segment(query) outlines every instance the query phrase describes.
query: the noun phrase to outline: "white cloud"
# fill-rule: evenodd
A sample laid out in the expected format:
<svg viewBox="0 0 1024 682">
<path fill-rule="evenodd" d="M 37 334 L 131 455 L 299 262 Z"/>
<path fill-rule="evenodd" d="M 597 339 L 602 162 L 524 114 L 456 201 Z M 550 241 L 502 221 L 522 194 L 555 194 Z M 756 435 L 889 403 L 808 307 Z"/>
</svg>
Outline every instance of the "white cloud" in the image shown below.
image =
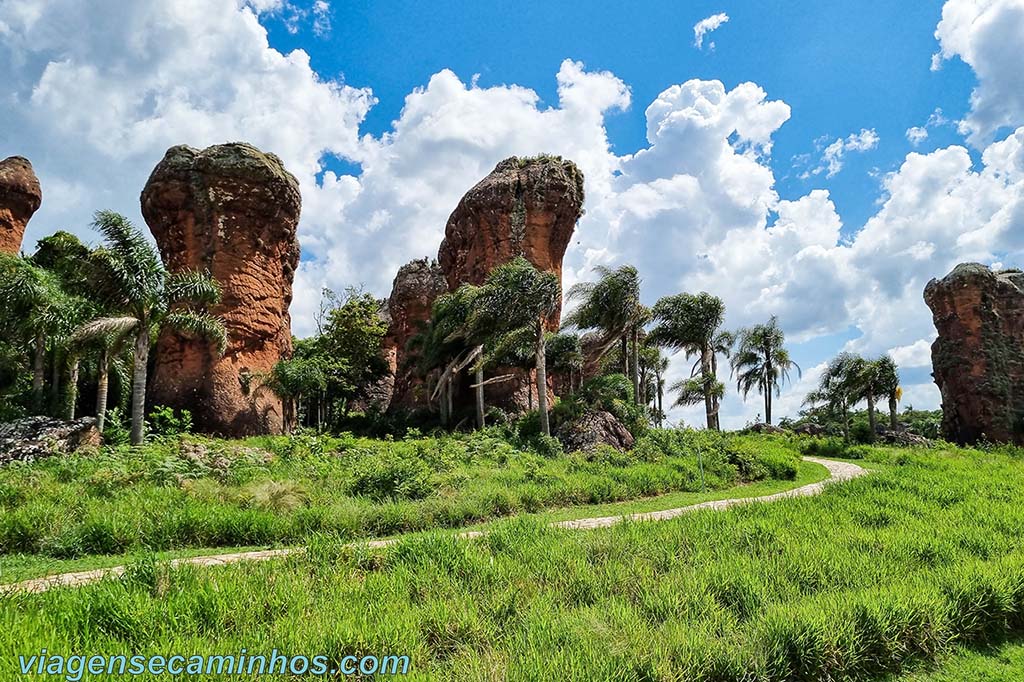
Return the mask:
<svg viewBox="0 0 1024 682">
<path fill-rule="evenodd" d="M 729 21 L 729 16 L 723 12 L 705 18 L 696 23 L 693 28 L 694 36 L 694 44 L 697 49 L 702 49 L 705 35 L 715 30 Z M 714 49 L 714 43 L 709 43 L 709 49 Z"/>
<path fill-rule="evenodd" d="M 943 126 L 950 125 L 951 122 L 945 117 L 941 108 L 936 108 L 923 126 L 917 126 L 909 128 L 906 132 L 906 136 L 914 148 L 918 146 L 929 137 L 929 130 Z"/>
<path fill-rule="evenodd" d="M 838 138 L 823 148 L 821 163 L 816 167 L 800 176 L 805 178 L 811 175 L 818 175 L 825 171 L 826 179 L 834 176 L 842 169 L 846 152 L 865 152 L 877 147 L 879 140 L 876 130 L 872 129 L 863 129 L 858 133 L 852 133 L 845 138 Z"/>
<path fill-rule="evenodd" d="M 906 130 L 906 136 L 913 146 L 917 146 L 929 137 L 928 130 L 924 127 L 914 126 Z"/>
<path fill-rule="evenodd" d="M 932 70 L 939 69 L 943 61 L 958 57 L 972 67 L 979 82 L 971 97 L 971 111 L 961 124 L 961 129 L 972 145 L 979 148 L 991 140 L 1000 128 L 1015 127 L 1024 122 L 1024 71 L 1022 67 L 1021 48 L 1024 43 L 1024 0 L 950 0 L 943 6 L 942 18 L 935 31 L 941 49 L 932 58 Z"/>
</svg>

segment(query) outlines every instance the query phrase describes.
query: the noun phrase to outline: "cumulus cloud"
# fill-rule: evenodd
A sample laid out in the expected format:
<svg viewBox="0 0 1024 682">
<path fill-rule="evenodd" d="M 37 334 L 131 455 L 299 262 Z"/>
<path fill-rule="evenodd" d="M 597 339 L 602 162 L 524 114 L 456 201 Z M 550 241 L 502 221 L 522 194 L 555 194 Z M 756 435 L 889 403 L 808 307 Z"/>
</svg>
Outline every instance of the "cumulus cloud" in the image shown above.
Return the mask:
<svg viewBox="0 0 1024 682">
<path fill-rule="evenodd" d="M 697 49 L 702 49 L 705 35 L 710 33 L 729 21 L 729 16 L 723 12 L 705 18 L 696 23 L 693 28 L 694 36 L 694 44 Z M 715 45 L 713 42 L 709 44 L 709 49 L 714 49 Z"/>
<path fill-rule="evenodd" d="M 907 129 L 906 136 L 913 146 L 917 146 L 927 139 L 929 134 L 928 130 L 924 127 L 918 126 Z"/>
<path fill-rule="evenodd" d="M 865 152 L 877 147 L 879 140 L 877 132 L 873 129 L 863 129 L 858 133 L 852 133 L 845 138 L 838 138 L 826 146 L 820 141 L 819 148 L 824 145 L 820 165 L 802 174 L 802 178 L 825 173 L 826 178 L 831 178 L 841 171 L 847 152 Z"/>
<path fill-rule="evenodd" d="M 917 147 L 929 137 L 929 130 L 951 124 L 950 121 L 945 117 L 941 108 L 936 108 L 923 126 L 916 126 L 909 128 L 906 132 L 906 138 L 910 141 L 912 146 Z"/>
<path fill-rule="evenodd" d="M 1018 126 L 1024 118 L 1024 70 L 1021 66 L 1021 47 L 1024 43 L 1024 0 L 950 0 L 943 6 L 942 18 L 935 31 L 935 36 L 939 42 L 939 50 L 932 58 L 932 70 L 940 68 L 943 61 L 958 57 L 974 70 L 979 83 L 971 95 L 971 111 L 961 123 L 961 130 L 973 146 L 980 148 L 993 139 L 998 129 Z"/>
</svg>

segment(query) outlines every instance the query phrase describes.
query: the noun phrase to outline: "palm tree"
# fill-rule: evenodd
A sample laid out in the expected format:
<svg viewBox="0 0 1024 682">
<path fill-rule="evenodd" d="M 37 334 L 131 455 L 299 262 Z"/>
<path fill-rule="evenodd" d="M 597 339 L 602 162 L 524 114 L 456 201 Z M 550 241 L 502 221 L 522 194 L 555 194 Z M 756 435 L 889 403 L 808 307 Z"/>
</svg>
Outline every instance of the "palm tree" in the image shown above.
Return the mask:
<svg viewBox="0 0 1024 682">
<path fill-rule="evenodd" d="M 133 445 L 141 444 L 144 438 L 144 419 L 147 372 L 151 341 L 164 328 L 171 328 L 187 334 L 207 338 L 216 342 L 218 353 L 226 348 L 226 332 L 222 322 L 203 308 L 220 300 L 220 287 L 207 273 L 189 271 L 168 274 L 154 248 L 128 219 L 112 211 L 98 211 L 93 226 L 104 236 L 104 245 L 93 253 L 101 275 L 97 278 L 96 287 L 102 298 L 118 315 L 98 318 L 80 327 L 76 332 L 77 338 L 86 339 L 134 333 L 134 361 L 132 382 L 131 441 Z"/>
<path fill-rule="evenodd" d="M 740 330 L 737 335 L 737 347 L 731 361 L 732 371 L 737 380 L 737 388 L 745 400 L 751 390 L 757 390 L 764 397 L 765 420 L 768 425 L 772 424 L 773 397 L 780 394 L 782 381 L 789 381 L 789 373 L 795 367 L 799 377 L 801 373 L 800 367 L 792 360 L 784 346 L 785 336 L 778 324 L 777 317 L 772 316 L 767 323 Z"/>
<path fill-rule="evenodd" d="M 268 377 L 263 381 L 263 385 L 267 386 L 286 402 L 285 428 L 289 434 L 293 431 L 298 413 L 298 406 L 303 397 L 312 394 L 320 394 L 327 389 L 327 379 L 322 367 L 314 358 L 290 358 L 276 363 Z M 318 411 L 318 427 L 319 425 L 319 409 Z"/>
<path fill-rule="evenodd" d="M 663 407 L 663 396 L 665 384 L 664 378 L 669 366 L 669 359 L 661 353 L 660 347 L 644 343 L 641 348 L 639 355 L 639 363 L 641 375 L 641 404 L 650 405 L 656 424 L 660 427 L 664 418 Z"/>
<path fill-rule="evenodd" d="M 727 350 L 731 342 L 731 335 L 722 333 L 719 328 L 724 320 L 725 307 L 721 299 L 704 292 L 695 295 L 684 293 L 661 298 L 655 305 L 652 312 L 655 325 L 648 337 L 650 343 L 684 352 L 688 358 L 694 356 L 698 358 L 690 378 L 674 383 L 671 389 L 679 392 L 676 405 L 696 404 L 702 399 L 705 405 L 707 429 L 719 430 L 719 403 L 724 388 L 717 379 L 717 354 Z M 700 380 L 692 379 L 699 372 Z"/>
<path fill-rule="evenodd" d="M 466 326 L 472 304 L 479 292 L 479 287 L 464 283 L 456 291 L 440 296 L 433 302 L 430 319 L 425 327 L 410 343 L 418 349 L 418 368 L 423 375 L 441 369 L 431 398 L 439 398 L 442 425 L 448 426 L 451 417 L 455 380 L 459 373 L 473 362 L 481 359 L 482 344 L 468 348 L 470 331 Z M 477 379 L 475 387 L 478 425 L 483 426 L 484 397 L 483 364 L 479 363 L 473 368 Z"/>
<path fill-rule="evenodd" d="M 581 376 L 584 363 L 584 357 L 580 337 L 575 334 L 562 332 L 558 333 L 549 333 L 546 340 L 547 360 L 549 367 L 568 377 L 568 391 L 571 395 L 575 390 L 577 383 L 577 378 Z"/>
<path fill-rule="evenodd" d="M 566 318 L 563 326 L 583 330 L 591 329 L 600 330 L 602 334 L 601 356 L 617 341 L 621 345 L 623 373 L 631 379 L 634 389 L 634 400 L 639 402 L 639 371 L 637 358 L 640 330 L 649 319 L 649 311 L 640 303 L 640 292 L 641 280 L 635 267 L 627 265 L 614 270 L 604 266 L 593 268 L 599 279 L 595 282 L 581 282 L 570 288 L 567 294 L 568 301 L 577 301 L 578 305 Z M 632 341 L 632 354 L 629 347 Z"/>
<path fill-rule="evenodd" d="M 820 377 L 818 387 L 805 397 L 805 404 L 813 406 L 823 404 L 830 410 L 841 417 L 844 439 L 849 440 L 849 410 L 860 398 L 862 394 L 861 382 L 863 369 L 865 362 L 860 356 L 852 353 L 844 352 L 832 359 Z"/>
<path fill-rule="evenodd" d="M 100 329 L 87 324 L 81 326 L 69 337 L 69 345 L 75 349 L 76 358 L 87 349 L 97 352 L 96 363 L 97 382 L 96 405 L 97 429 L 102 432 L 105 425 L 108 402 L 110 370 L 112 365 L 125 351 L 135 325 L 131 318 L 122 317 L 118 318 L 108 318 L 109 322 Z M 73 414 L 73 402 L 69 399 L 69 411 Z"/>
<path fill-rule="evenodd" d="M 542 433 L 550 435 L 547 399 L 545 320 L 557 310 L 561 295 L 558 277 L 553 273 L 539 271 L 522 256 L 496 268 L 490 273 L 473 301 L 467 325 L 471 338 L 494 339 L 492 345 L 498 354 L 508 343 L 518 343 L 522 335 L 532 333 L 535 353 L 536 381 L 538 389 L 538 406 Z"/>
<path fill-rule="evenodd" d="M 892 357 L 886 354 L 876 360 L 880 395 L 887 397 L 890 417 L 890 428 L 896 431 L 899 427 L 897 406 L 902 396 L 902 390 L 900 384 L 899 369 Z"/>
<path fill-rule="evenodd" d="M 0 324 L 8 338 L 20 338 L 30 347 L 33 358 L 32 399 L 34 411 L 41 413 L 44 407 L 43 391 L 45 382 L 45 370 L 48 344 L 56 357 L 60 350 L 57 341 L 63 337 L 86 303 L 82 297 L 70 295 L 63 287 L 59 277 L 54 273 L 36 264 L 32 260 L 18 256 L 0 255 Z"/>
</svg>

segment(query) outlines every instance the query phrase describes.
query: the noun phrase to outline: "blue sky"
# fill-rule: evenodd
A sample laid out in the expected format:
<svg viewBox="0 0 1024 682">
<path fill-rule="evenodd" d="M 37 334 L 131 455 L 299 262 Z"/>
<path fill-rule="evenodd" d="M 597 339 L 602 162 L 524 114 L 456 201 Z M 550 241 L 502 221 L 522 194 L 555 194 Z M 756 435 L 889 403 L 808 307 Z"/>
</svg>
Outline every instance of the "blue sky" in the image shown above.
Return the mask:
<svg viewBox="0 0 1024 682">
<path fill-rule="evenodd" d="M 999 266 L 1021 265 L 1024 254 L 1024 0 L 930 0 L 915 2 L 434 3 L 271 0 L 104 0 L 0 0 L 0 80 L 10 85 L 0 104 L 0 157 L 18 153 L 32 159 L 43 185 L 44 205 L 30 223 L 25 245 L 62 227 L 95 241 L 88 219 L 97 207 L 117 210 L 140 222 L 138 192 L 168 145 L 202 146 L 241 138 L 279 155 L 301 183 L 304 210 L 299 232 L 303 253 L 292 307 L 293 331 L 309 333 L 321 288 L 358 284 L 383 297 L 401 263 L 436 253 L 447 217 L 461 195 L 505 156 L 554 152 L 576 160 L 587 176 L 587 209 L 565 259 L 565 285 L 587 278 L 593 265 L 635 263 L 644 277 L 646 302 L 682 290 L 709 290 L 726 300 L 728 327 L 741 327 L 778 314 L 805 374 L 777 402 L 780 412 L 793 414 L 826 360 L 840 350 L 892 354 L 901 365 L 907 403 L 936 408 L 928 347 L 935 333 L 920 294 L 926 282 L 966 259 Z M 741 425 L 756 416 L 760 402 L 730 395 L 722 409 L 725 426 Z M 695 26 L 704 21 L 715 26 L 695 46 Z M 673 417 L 697 423 L 697 411 L 677 410 Z M 670 371 L 681 377 L 688 364 L 678 360 Z"/>
<path fill-rule="evenodd" d="M 782 196 L 796 197 L 815 187 L 827 186 L 848 229 L 858 229 L 873 212 L 881 188 L 872 171 L 893 171 L 912 147 L 904 134 L 909 127 L 922 125 L 938 107 L 953 121 L 965 115 L 976 78 L 963 62 L 953 62 L 932 73 L 929 60 L 938 47 L 933 33 L 942 13 L 942 0 L 850 2 L 790 1 L 687 2 L 499 3 L 345 2 L 331 8 L 331 33 L 318 37 L 309 21 L 288 29 L 287 14 L 264 18 L 271 44 L 285 51 L 301 49 L 309 53 L 314 70 L 326 77 L 339 77 L 352 86 L 372 88 L 377 100 L 359 130 L 377 136 L 389 131 L 411 90 L 424 86 L 433 74 L 447 67 L 466 82 L 478 75 L 479 86 L 518 84 L 535 90 L 546 104 L 558 104 L 554 74 L 565 58 L 583 61 L 589 69 L 611 71 L 631 87 L 635 104 L 651 102 L 667 86 L 694 78 L 722 80 L 728 87 L 751 80 L 791 106 L 794 114 L 776 135 L 772 164 Z M 865 128 L 878 130 L 880 143 L 870 154 L 851 155 L 842 172 L 825 182 L 820 176 L 801 180 L 793 157 L 815 153 L 815 141 L 825 136 L 830 141 Z M 609 116 L 606 125 L 613 150 L 624 155 L 646 146 L 643 106 Z M 714 50 L 694 48 L 693 26 L 703 18 L 725 11 L 730 20 L 710 34 Z M 920 151 L 960 140 L 951 125 L 932 134 Z"/>
</svg>

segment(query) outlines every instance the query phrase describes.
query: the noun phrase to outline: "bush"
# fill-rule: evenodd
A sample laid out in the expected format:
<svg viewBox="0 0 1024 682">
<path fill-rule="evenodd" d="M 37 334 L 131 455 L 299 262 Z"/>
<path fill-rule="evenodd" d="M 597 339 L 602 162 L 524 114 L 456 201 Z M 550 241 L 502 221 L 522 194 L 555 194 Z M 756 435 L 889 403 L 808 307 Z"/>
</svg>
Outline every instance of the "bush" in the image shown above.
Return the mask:
<svg viewBox="0 0 1024 682">
<path fill-rule="evenodd" d="M 174 436 L 191 433 L 193 428 L 192 413 L 186 409 L 177 410 L 164 406 L 155 406 L 146 419 L 148 435 L 156 437 L 167 436 Z"/>
<path fill-rule="evenodd" d="M 349 491 L 353 494 L 366 496 L 378 501 L 393 498 L 418 499 L 427 497 L 432 493 L 431 470 L 424 460 L 400 454 L 390 449 L 371 454 L 365 454 L 354 462 Z"/>
</svg>

